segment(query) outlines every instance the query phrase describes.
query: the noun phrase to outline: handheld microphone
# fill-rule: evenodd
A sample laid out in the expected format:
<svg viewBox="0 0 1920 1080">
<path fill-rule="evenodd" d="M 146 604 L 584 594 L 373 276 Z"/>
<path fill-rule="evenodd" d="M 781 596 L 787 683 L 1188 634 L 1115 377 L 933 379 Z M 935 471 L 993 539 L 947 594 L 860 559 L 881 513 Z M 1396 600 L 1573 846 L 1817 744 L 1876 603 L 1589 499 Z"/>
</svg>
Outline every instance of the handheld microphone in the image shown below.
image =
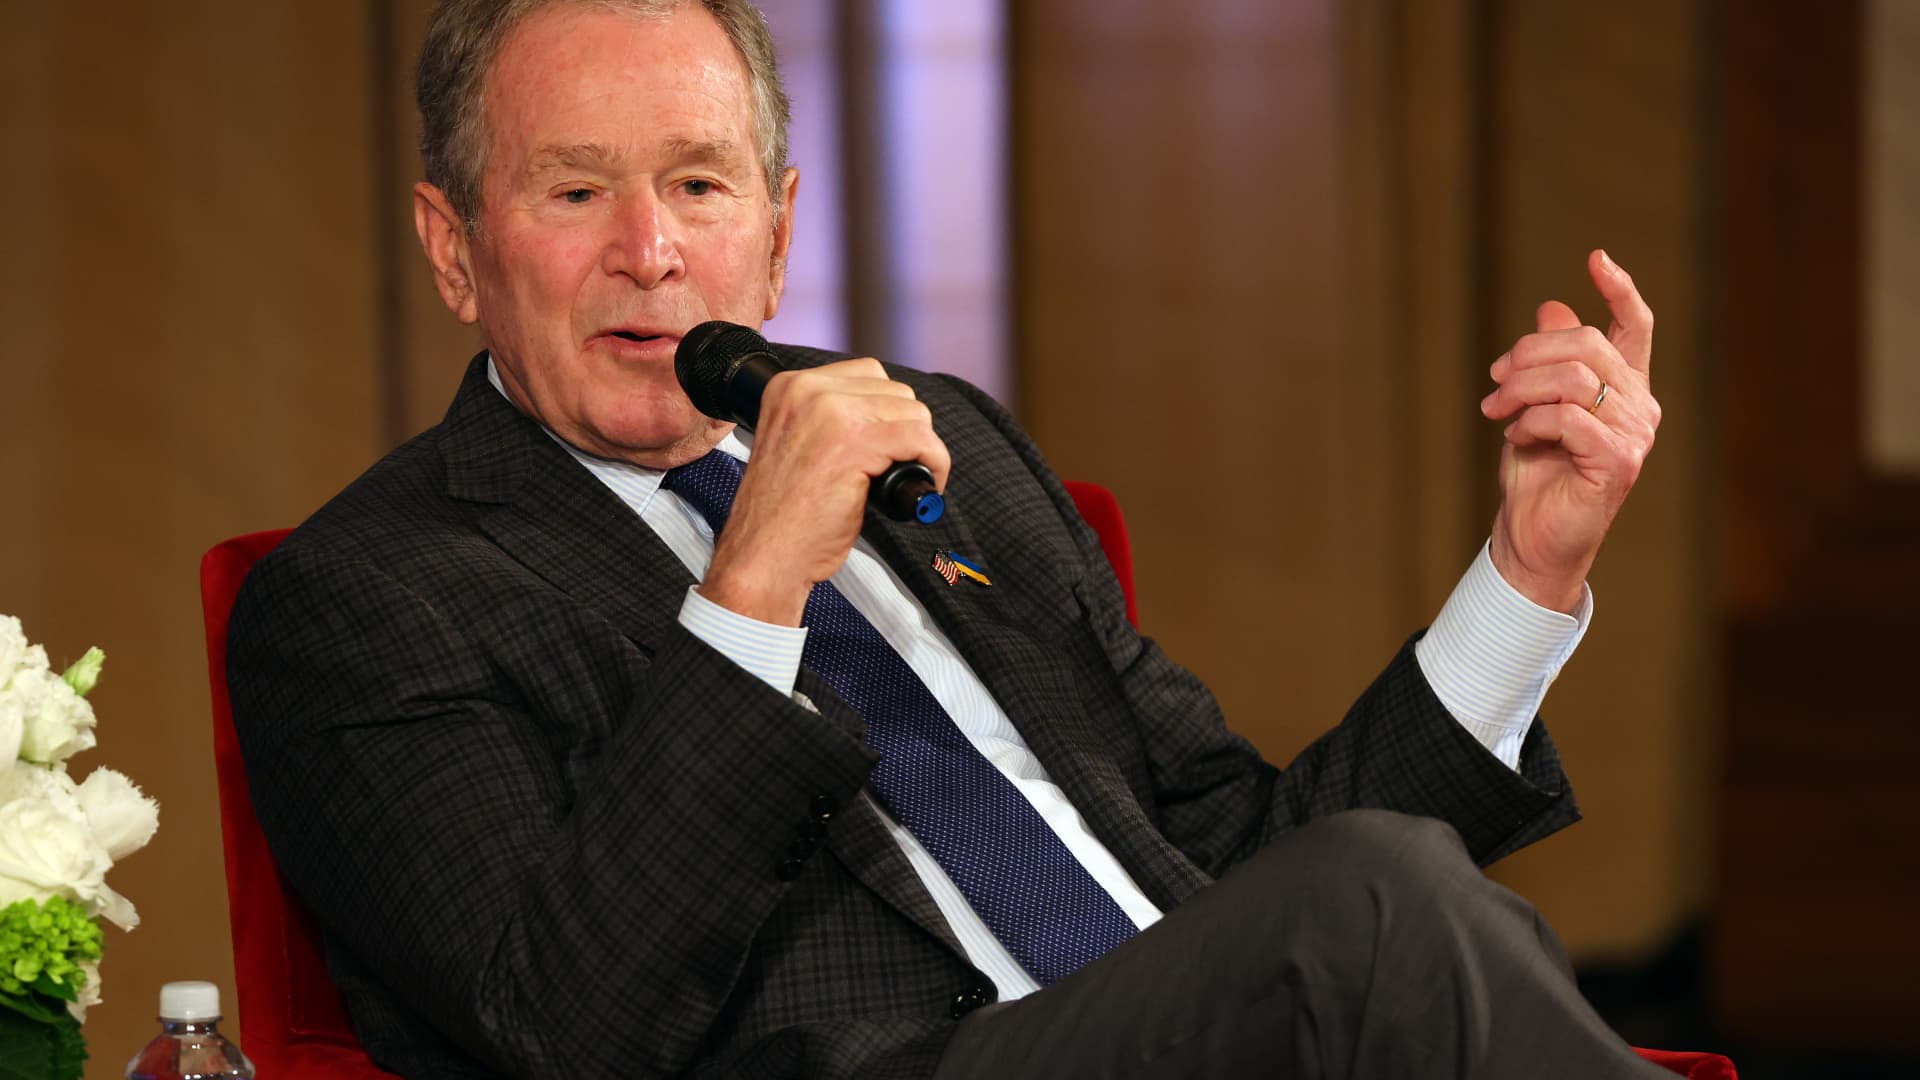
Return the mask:
<svg viewBox="0 0 1920 1080">
<path fill-rule="evenodd" d="M 703 414 L 754 430 L 766 384 L 785 368 L 759 333 L 742 325 L 717 320 L 703 323 L 688 331 L 675 350 L 675 374 L 694 406 Z M 894 521 L 938 522 L 944 513 L 944 497 L 936 490 L 930 469 L 918 462 L 895 462 L 871 480 L 867 504 Z"/>
</svg>

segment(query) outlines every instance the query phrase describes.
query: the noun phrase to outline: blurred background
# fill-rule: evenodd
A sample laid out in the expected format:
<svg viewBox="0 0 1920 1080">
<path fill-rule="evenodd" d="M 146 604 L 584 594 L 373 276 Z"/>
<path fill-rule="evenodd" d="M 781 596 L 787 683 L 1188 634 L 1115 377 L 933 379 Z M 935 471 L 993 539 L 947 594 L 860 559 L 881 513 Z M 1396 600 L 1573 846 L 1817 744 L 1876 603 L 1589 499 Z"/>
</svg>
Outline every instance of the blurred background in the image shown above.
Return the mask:
<svg viewBox="0 0 1920 1080">
<path fill-rule="evenodd" d="M 768 335 L 962 373 L 1010 403 L 1061 473 L 1114 488 L 1132 526 L 1144 629 L 1214 686 L 1232 724 L 1284 761 L 1341 713 L 1407 634 L 1429 620 L 1487 534 L 1499 430 L 1477 415 L 1488 366 L 1554 297 L 1605 324 L 1582 261 L 1598 245 L 1632 272 L 1659 317 L 1653 383 L 1667 412 L 1658 447 L 1595 572 L 1595 624 L 1544 707 L 1587 818 L 1493 871 L 1539 905 L 1570 946 L 1590 995 L 1632 1042 L 1731 1052 L 1747 1077 L 1920 1075 L 1920 867 L 1919 708 L 1909 687 L 1920 587 L 1920 4 L 1898 0 L 1541 0 L 767 0 L 795 103 L 800 192 L 790 301 Z M 233 992 L 196 566 L 227 535 L 296 523 L 385 451 L 439 418 L 476 343 L 439 305 L 412 235 L 408 190 L 418 175 L 410 76 L 429 0 L 337 2 L 12 3 L 0 18 L 0 463 L 0 603 L 62 664 L 98 642 L 111 658 L 95 700 L 102 746 L 74 764 L 118 766 L 162 802 L 159 837 L 112 875 L 145 916 L 136 933 L 110 932 L 89 1077 L 113 1077 L 147 1037 L 162 981 L 208 977 Z"/>
</svg>

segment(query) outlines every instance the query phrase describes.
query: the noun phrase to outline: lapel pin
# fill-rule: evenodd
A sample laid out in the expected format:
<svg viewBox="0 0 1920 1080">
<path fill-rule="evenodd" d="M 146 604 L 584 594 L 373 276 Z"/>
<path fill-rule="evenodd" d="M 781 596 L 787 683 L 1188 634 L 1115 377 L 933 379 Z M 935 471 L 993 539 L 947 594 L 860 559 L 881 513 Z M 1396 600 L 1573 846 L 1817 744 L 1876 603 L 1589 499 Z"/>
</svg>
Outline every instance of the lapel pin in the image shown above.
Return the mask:
<svg viewBox="0 0 1920 1080">
<path fill-rule="evenodd" d="M 982 569 L 976 562 L 959 556 L 951 552 L 942 552 L 945 558 L 956 570 L 959 575 L 965 576 L 982 585 L 989 586 L 993 583 L 984 573 Z"/>
<path fill-rule="evenodd" d="M 948 556 L 946 552 L 936 550 L 933 555 L 932 564 L 933 569 L 945 580 L 950 587 L 957 585 L 960 575 L 959 567 Z"/>
</svg>

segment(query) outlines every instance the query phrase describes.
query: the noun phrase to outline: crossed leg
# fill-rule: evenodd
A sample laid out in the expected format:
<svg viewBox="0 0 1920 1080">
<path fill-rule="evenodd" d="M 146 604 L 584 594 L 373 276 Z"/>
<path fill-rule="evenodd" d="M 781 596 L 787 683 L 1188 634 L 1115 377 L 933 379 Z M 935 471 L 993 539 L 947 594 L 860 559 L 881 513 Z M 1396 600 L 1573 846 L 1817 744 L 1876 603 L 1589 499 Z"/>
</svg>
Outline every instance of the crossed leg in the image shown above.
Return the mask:
<svg viewBox="0 0 1920 1080">
<path fill-rule="evenodd" d="M 1606 1026 L 1578 992 L 1561 944 L 1530 904 L 1480 873 L 1451 827 L 1433 820 L 1367 809 L 1334 815 L 1277 838 L 1266 849 L 1126 944 L 1036 995 L 980 1010 L 962 1022 L 944 1056 L 935 1080 L 1011 1080 L 1091 1077 L 1164 1080 L 1257 1077 L 1433 1077 L 1556 1078 L 1669 1077 L 1640 1057 Z"/>
</svg>

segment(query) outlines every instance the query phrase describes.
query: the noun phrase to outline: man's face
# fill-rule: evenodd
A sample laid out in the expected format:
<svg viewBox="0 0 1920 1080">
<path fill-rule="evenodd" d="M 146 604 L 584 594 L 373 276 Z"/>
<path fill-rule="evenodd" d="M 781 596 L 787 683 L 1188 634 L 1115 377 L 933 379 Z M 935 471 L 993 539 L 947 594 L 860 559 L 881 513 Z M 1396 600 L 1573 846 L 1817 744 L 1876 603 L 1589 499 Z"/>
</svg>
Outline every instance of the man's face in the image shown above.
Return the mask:
<svg viewBox="0 0 1920 1080">
<path fill-rule="evenodd" d="M 505 386 L 518 405 L 576 447 L 597 455 L 668 468 L 709 450 L 727 427 L 694 411 L 673 376 L 673 354 L 682 333 L 705 320 L 721 319 L 756 327 L 775 314 L 782 287 L 796 174 L 783 176 L 788 206 L 777 227 L 754 136 L 753 99 L 745 66 L 718 23 L 696 5 L 682 7 L 668 20 L 653 20 L 587 7 L 556 5 L 527 18 L 506 40 L 487 78 L 484 97 L 491 146 L 483 177 L 479 231 L 440 238 L 436 257 L 431 187 L 416 193 L 416 216 L 448 303 L 464 321 L 478 322 Z"/>
</svg>

